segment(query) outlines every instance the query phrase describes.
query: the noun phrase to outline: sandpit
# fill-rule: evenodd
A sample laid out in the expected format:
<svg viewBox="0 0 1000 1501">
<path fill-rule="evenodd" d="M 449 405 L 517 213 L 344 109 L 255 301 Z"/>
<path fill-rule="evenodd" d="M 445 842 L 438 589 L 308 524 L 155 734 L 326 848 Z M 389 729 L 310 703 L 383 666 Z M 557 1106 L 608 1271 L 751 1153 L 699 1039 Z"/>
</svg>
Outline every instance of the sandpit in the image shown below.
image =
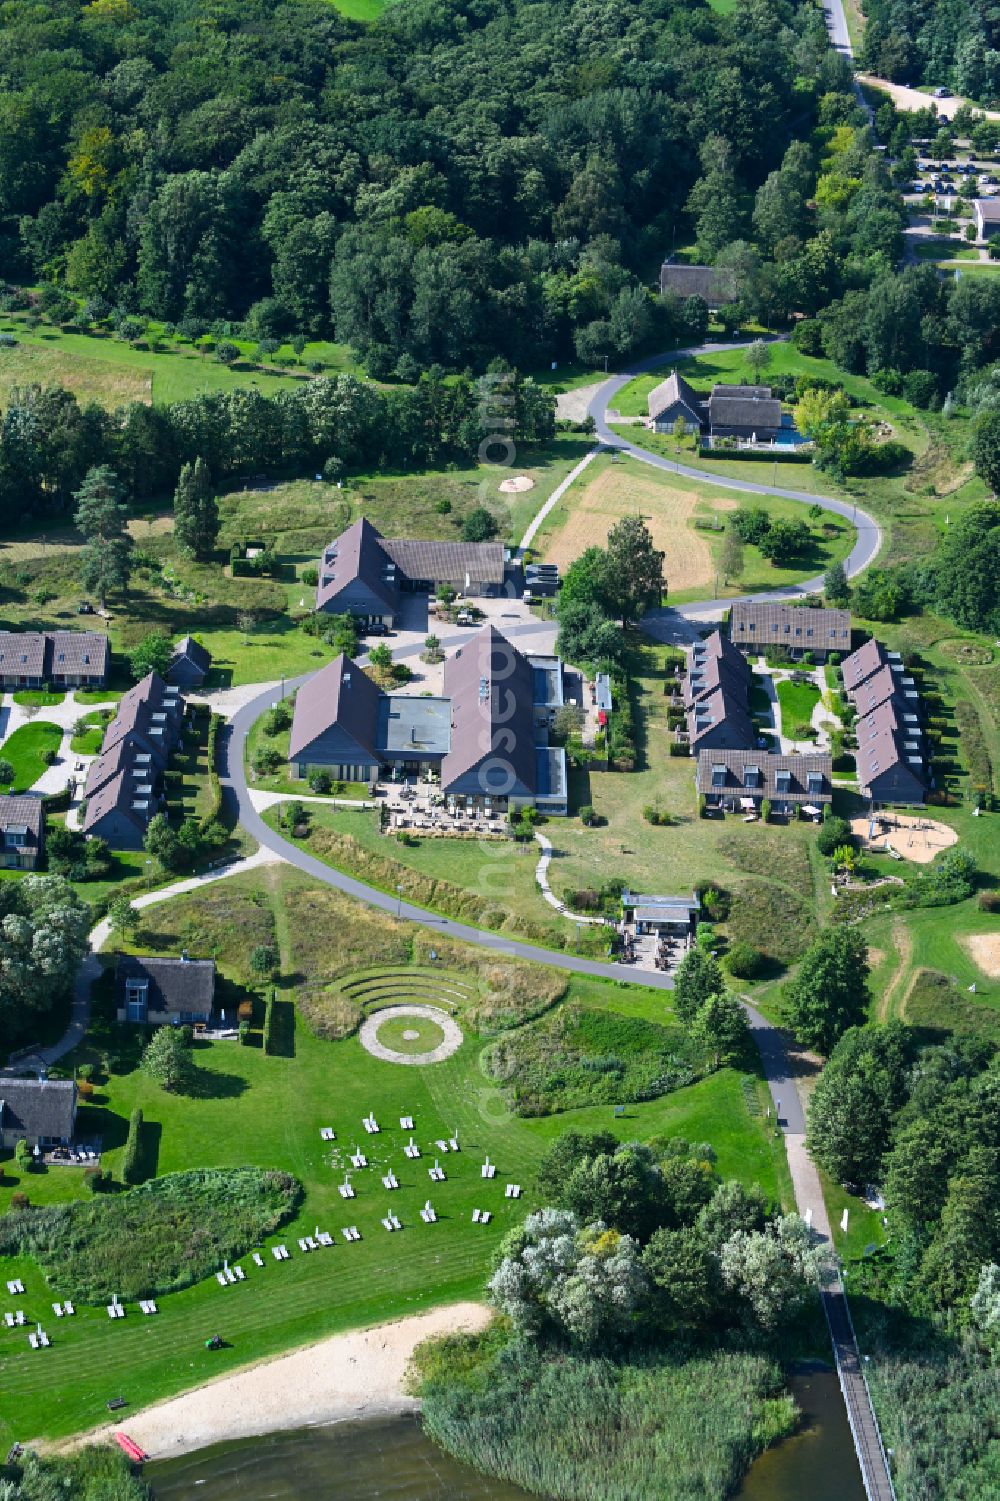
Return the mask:
<svg viewBox="0 0 1000 1501">
<path fill-rule="evenodd" d="M 966 935 L 960 939 L 979 969 L 992 978 L 1000 978 L 1000 932 L 995 933 Z"/>
<path fill-rule="evenodd" d="M 948 825 L 923 817 L 891 813 L 876 819 L 874 837 L 869 839 L 870 822 L 868 818 L 851 819 L 851 831 L 864 847 L 874 852 L 890 848 L 906 859 L 918 863 L 930 863 L 939 852 L 958 843 L 958 834 Z"/>
<path fill-rule="evenodd" d="M 527 475 L 510 476 L 499 484 L 499 490 L 503 493 L 522 493 L 534 488 L 535 480 Z"/>
</svg>

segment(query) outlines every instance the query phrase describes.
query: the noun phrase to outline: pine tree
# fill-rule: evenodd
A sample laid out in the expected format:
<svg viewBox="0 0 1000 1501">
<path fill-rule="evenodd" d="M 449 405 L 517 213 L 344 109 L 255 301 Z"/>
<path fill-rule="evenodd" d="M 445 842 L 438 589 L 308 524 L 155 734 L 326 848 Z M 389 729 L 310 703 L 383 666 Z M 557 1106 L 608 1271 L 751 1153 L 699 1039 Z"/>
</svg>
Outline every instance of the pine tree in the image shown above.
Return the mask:
<svg viewBox="0 0 1000 1501">
<path fill-rule="evenodd" d="M 88 470 L 80 489 L 73 495 L 77 503 L 75 522 L 87 540 L 81 566 L 81 578 L 85 588 L 96 593 L 103 610 L 108 594 L 114 590 L 126 591 L 130 580 L 132 541 L 127 532 L 127 514 L 117 476 L 109 466 L 104 465 Z"/>
<path fill-rule="evenodd" d="M 181 470 L 174 496 L 175 540 L 179 549 L 202 562 L 210 558 L 217 542 L 219 527 L 218 508 L 212 491 L 209 470 L 204 460 L 198 457 L 193 465 L 185 464 Z"/>
</svg>

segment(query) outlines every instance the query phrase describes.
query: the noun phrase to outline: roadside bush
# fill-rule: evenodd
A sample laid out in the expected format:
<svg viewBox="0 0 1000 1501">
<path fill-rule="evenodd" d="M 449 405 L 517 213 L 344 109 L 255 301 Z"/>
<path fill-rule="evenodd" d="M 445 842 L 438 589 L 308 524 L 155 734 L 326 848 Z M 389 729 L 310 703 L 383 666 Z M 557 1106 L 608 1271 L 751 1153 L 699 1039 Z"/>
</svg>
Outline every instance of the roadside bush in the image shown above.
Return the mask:
<svg viewBox="0 0 1000 1501">
<path fill-rule="evenodd" d="M 309 774 L 307 781 L 312 792 L 318 795 L 327 795 L 331 792 L 332 784 L 332 778 L 329 772 L 321 768 L 315 768 Z"/>
<path fill-rule="evenodd" d="M 733 945 L 724 958 L 725 967 L 733 977 L 743 979 L 753 979 L 760 973 L 764 962 L 763 955 L 750 942 L 742 941 Z"/>
<path fill-rule="evenodd" d="M 263 746 L 255 751 L 252 762 L 252 768 L 256 776 L 268 776 L 277 771 L 283 763 L 283 759 L 279 751 L 275 747 Z"/>
<path fill-rule="evenodd" d="M 264 720 L 264 733 L 270 736 L 274 736 L 290 728 L 292 721 L 292 710 L 287 701 L 281 700 L 272 707 L 267 713 Z"/>
</svg>

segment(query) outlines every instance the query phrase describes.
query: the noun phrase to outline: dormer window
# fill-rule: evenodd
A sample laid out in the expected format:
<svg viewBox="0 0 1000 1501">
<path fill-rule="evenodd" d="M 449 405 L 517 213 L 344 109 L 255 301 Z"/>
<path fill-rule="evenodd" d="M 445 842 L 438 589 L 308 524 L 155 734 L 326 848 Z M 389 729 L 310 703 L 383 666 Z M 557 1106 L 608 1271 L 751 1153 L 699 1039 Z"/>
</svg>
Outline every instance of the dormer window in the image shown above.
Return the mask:
<svg viewBox="0 0 1000 1501">
<path fill-rule="evenodd" d="M 721 787 L 725 785 L 726 773 L 726 769 L 724 765 L 712 765 L 712 785 L 715 787 Z"/>
<path fill-rule="evenodd" d="M 126 1019 L 131 1022 L 146 1022 L 148 1013 L 148 981 L 144 979 L 131 978 L 126 981 L 125 995 L 126 1007 Z"/>
<path fill-rule="evenodd" d="M 818 772 L 812 771 L 807 773 L 807 790 L 811 793 L 817 793 L 821 792 L 823 782 L 822 775 Z"/>
<path fill-rule="evenodd" d="M 758 787 L 760 784 L 760 768 L 755 765 L 749 765 L 744 768 L 744 785 L 748 787 Z"/>
</svg>

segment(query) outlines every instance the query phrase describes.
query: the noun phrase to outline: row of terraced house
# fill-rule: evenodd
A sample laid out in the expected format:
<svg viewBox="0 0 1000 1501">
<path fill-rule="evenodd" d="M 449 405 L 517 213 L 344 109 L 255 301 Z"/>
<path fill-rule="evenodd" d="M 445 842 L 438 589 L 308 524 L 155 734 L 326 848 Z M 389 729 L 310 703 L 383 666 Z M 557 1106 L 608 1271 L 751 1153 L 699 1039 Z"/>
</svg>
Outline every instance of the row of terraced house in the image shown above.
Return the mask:
<svg viewBox="0 0 1000 1501">
<path fill-rule="evenodd" d="M 82 827 L 87 835 L 104 838 L 113 849 L 142 849 L 151 819 L 165 808 L 163 777 L 169 759 L 181 738 L 184 716 L 184 699 L 178 687 L 167 684 L 159 674 L 153 671 L 122 696 L 115 718 L 107 725 L 99 755 L 90 766 L 85 785 L 85 797 Z"/>
</svg>

